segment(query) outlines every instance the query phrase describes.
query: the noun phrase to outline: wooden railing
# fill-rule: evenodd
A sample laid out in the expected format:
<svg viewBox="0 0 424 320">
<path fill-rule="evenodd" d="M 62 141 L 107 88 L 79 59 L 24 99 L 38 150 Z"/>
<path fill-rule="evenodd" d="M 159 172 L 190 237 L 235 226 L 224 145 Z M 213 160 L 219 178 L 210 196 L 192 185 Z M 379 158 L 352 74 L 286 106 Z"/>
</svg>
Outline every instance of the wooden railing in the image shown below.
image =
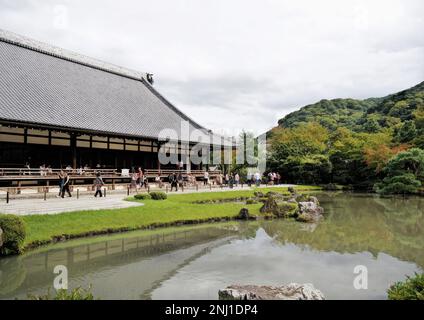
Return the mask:
<svg viewBox="0 0 424 320">
<path fill-rule="evenodd" d="M 196 177 L 204 177 L 205 171 L 206 170 L 189 170 L 191 171 L 183 170 L 178 170 L 166 169 L 162 170 L 154 169 L 145 169 L 145 174 L 148 178 L 160 176 L 162 178 L 166 177 L 165 178 L 174 173 L 178 174 L 180 173 L 184 176 L 190 174 Z M 209 175 L 209 177 L 213 177 L 218 175 L 222 172 L 219 170 L 216 170 L 212 171 L 208 171 Z"/>
<path fill-rule="evenodd" d="M 52 169 L 48 168 L 44 169 L 38 168 L 0 168 L 0 176 L 57 176 L 62 169 Z M 98 171 L 103 175 L 107 176 L 112 175 L 120 175 L 117 169 L 64 169 L 62 170 L 70 175 L 81 176 L 94 176 Z"/>
<path fill-rule="evenodd" d="M 32 178 L 37 179 L 45 179 L 57 177 L 61 170 L 61 169 L 52 169 L 48 168 L 44 169 L 40 168 L 0 168 L 0 180 L 23 179 L 23 180 Z M 118 169 L 98 169 L 64 169 L 62 170 L 72 177 L 70 179 L 75 179 L 87 177 L 93 177 L 98 173 L 100 173 L 102 177 L 111 178 L 127 178 L 131 177 L 131 172 L 127 169 L 125 173 Z M 205 170 L 190 170 L 189 172 L 186 170 L 179 170 L 165 169 L 161 170 L 157 169 L 147 169 L 143 171 L 147 178 L 154 178 L 159 175 L 161 178 L 165 178 L 174 173 L 178 174 L 181 173 L 184 177 L 190 174 L 196 177 L 203 177 L 205 173 Z M 215 177 L 221 173 L 221 170 L 208 171 L 210 179 L 211 178 Z"/>
</svg>

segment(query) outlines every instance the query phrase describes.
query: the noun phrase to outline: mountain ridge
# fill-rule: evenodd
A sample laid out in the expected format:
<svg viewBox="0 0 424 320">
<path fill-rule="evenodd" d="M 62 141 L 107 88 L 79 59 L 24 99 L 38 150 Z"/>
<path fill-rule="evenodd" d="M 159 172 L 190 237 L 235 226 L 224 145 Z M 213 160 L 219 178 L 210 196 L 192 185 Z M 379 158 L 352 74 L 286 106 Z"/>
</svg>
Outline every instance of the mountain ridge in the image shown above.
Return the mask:
<svg viewBox="0 0 424 320">
<path fill-rule="evenodd" d="M 412 120 L 414 112 L 419 108 L 424 106 L 424 81 L 412 87 L 380 98 L 355 99 L 349 98 L 323 99 L 315 103 L 307 105 L 287 115 L 279 120 L 277 127 L 292 128 L 299 125 L 310 122 L 318 122 L 323 126 L 331 130 L 335 130 L 339 127 L 345 127 L 357 132 L 374 132 L 385 127 L 391 127 L 408 120 Z"/>
</svg>

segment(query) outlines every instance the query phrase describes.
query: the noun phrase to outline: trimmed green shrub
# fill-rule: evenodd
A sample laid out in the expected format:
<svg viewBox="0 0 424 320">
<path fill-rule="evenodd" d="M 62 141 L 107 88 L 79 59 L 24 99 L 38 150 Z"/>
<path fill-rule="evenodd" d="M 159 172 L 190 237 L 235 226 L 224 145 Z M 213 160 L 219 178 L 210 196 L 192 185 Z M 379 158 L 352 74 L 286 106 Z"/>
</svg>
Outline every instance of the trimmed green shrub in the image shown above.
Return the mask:
<svg viewBox="0 0 424 320">
<path fill-rule="evenodd" d="M 424 274 L 415 274 L 415 277 L 409 277 L 403 282 L 398 282 L 391 286 L 388 291 L 388 296 L 389 300 L 424 300 Z"/>
<path fill-rule="evenodd" d="M 163 200 L 167 199 L 167 194 L 163 192 L 152 192 L 150 193 L 151 199 L 156 200 Z"/>
<path fill-rule="evenodd" d="M 147 193 L 145 194 L 138 194 L 134 196 L 134 199 L 139 200 L 147 200 L 151 199 L 151 195 Z"/>
<path fill-rule="evenodd" d="M 22 219 L 17 216 L 0 214 L 0 227 L 3 232 L 3 244 L 0 249 L 0 255 L 8 255 L 17 254 L 21 253 L 24 241 L 26 234 L 25 225 Z"/>
</svg>

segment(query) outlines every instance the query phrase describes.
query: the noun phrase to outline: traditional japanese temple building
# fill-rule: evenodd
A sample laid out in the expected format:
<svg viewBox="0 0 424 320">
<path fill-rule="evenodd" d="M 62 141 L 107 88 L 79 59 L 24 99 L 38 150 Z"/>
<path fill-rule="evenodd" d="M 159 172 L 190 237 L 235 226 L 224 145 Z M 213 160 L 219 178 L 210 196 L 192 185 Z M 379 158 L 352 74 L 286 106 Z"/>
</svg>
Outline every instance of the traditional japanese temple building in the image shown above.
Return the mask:
<svg viewBox="0 0 424 320">
<path fill-rule="evenodd" d="M 167 128 L 180 132 L 181 121 L 188 121 L 190 132 L 197 129 L 207 134 L 213 134 L 179 110 L 155 89 L 148 74 L 122 68 L 39 42 L 8 32 L 0 30 L 0 167 L 7 168 L 23 167 L 27 163 L 36 168 L 43 163 L 56 168 L 70 166 L 74 168 L 87 165 L 93 168 L 99 163 L 102 167 L 121 169 L 137 166 L 155 169 L 159 168 L 158 157 L 159 146 L 158 135 L 161 130 Z M 189 148 L 177 144 L 171 152 L 178 153 L 183 158 L 189 153 Z"/>
</svg>

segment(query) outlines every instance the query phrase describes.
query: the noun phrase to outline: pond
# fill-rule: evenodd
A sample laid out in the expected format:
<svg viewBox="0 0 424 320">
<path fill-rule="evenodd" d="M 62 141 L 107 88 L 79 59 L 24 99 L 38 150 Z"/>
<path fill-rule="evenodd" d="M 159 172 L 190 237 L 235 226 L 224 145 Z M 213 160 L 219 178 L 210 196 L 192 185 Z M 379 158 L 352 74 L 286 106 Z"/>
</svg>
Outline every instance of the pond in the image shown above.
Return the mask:
<svg viewBox="0 0 424 320">
<path fill-rule="evenodd" d="M 335 193 L 324 193 L 318 195 L 325 212 L 325 218 L 317 224 L 305 224 L 287 220 L 223 223 L 135 232 L 70 241 L 40 248 L 21 256 L 0 259 L 0 299 L 25 299 L 30 294 L 45 294 L 53 285 L 55 265 L 64 265 L 68 268 L 70 288 L 92 286 L 92 293 L 99 299 L 217 299 L 218 290 L 232 284 L 283 285 L 291 282 L 311 283 L 323 292 L 327 299 L 387 299 L 386 290 L 391 284 L 417 272 L 422 272 L 424 267 L 424 198 L 382 198 L 371 195 Z M 368 289 L 356 290 L 353 285 L 354 267 L 360 265 L 368 269 Z"/>
</svg>

